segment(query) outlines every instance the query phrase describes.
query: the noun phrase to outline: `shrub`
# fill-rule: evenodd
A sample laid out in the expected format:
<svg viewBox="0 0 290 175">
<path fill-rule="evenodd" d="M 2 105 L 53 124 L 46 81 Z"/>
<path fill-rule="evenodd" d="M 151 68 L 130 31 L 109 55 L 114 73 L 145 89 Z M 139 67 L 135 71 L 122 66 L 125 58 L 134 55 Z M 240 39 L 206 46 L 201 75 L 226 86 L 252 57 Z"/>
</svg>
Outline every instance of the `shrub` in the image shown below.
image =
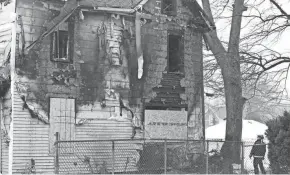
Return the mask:
<svg viewBox="0 0 290 175">
<path fill-rule="evenodd" d="M 267 124 L 268 128 L 266 132 L 266 135 L 269 141 L 268 150 L 268 157 L 270 161 L 270 166 L 273 173 L 278 174 L 286 174 L 290 173 L 290 113 L 285 111 L 283 116 L 280 116 L 276 119 L 269 120 L 266 124 Z"/>
</svg>

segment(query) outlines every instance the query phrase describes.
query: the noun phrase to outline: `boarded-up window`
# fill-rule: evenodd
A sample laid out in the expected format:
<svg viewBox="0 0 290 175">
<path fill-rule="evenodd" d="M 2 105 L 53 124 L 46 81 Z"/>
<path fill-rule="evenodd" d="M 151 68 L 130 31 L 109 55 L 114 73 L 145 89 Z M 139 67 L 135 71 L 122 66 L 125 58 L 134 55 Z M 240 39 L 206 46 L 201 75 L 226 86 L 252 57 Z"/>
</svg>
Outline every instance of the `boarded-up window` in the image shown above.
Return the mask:
<svg viewBox="0 0 290 175">
<path fill-rule="evenodd" d="M 56 140 L 55 133 L 58 132 L 59 134 L 59 139 L 62 140 L 74 140 L 75 136 L 75 129 L 74 125 L 75 123 L 75 99 L 54 98 L 50 98 L 50 151 L 53 152 L 54 148 L 54 144 Z M 73 149 L 72 147 L 68 149 Z"/>
</svg>

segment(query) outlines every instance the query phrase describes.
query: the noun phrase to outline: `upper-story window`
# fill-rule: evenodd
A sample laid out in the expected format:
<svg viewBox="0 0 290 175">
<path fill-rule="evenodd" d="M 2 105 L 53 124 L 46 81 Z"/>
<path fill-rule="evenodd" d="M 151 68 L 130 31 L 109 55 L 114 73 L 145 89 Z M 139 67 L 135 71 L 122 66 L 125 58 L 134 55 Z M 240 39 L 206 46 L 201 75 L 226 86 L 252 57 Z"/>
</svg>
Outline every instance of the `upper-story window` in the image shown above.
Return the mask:
<svg viewBox="0 0 290 175">
<path fill-rule="evenodd" d="M 56 61 L 67 61 L 68 59 L 68 31 L 60 30 L 56 30 L 58 31 L 53 32 L 53 50 L 52 55 L 53 53 L 52 59 Z"/>
<path fill-rule="evenodd" d="M 181 34 L 169 32 L 168 39 L 168 72 L 184 73 L 184 68 L 183 57 L 184 59 L 183 52 L 184 45 L 183 41 L 183 38 Z"/>
<path fill-rule="evenodd" d="M 177 13 L 177 3 L 176 1 L 178 0 L 162 0 L 161 7 L 161 13 L 169 16 L 175 16 Z"/>
<path fill-rule="evenodd" d="M 59 25 L 58 29 L 56 30 L 52 33 L 51 42 L 51 60 L 53 61 L 66 62 L 70 62 L 70 58 L 72 56 L 68 53 L 70 53 L 71 46 L 72 47 L 70 43 L 73 38 L 73 36 L 69 34 L 69 31 L 70 30 L 72 30 L 71 27 L 68 27 L 69 23 L 68 22 L 62 23 L 64 24 Z M 74 33 L 72 32 L 70 32 L 70 33 Z"/>
</svg>

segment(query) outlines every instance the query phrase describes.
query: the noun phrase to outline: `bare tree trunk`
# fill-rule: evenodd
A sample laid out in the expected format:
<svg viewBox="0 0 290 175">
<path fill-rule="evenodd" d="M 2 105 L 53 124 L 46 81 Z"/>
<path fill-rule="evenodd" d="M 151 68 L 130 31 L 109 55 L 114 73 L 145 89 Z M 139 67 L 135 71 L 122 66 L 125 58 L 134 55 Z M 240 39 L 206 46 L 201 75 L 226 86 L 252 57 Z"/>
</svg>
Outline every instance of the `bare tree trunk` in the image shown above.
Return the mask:
<svg viewBox="0 0 290 175">
<path fill-rule="evenodd" d="M 246 9 L 244 6 L 244 0 L 235 0 L 233 11 L 232 20 L 231 30 L 228 48 L 228 51 L 226 51 L 218 37 L 216 31 L 210 31 L 204 35 L 208 45 L 217 60 L 222 72 L 225 90 L 226 106 L 227 119 L 226 130 L 226 136 L 225 140 L 230 142 L 224 143 L 222 150 L 222 155 L 224 159 L 224 173 L 232 173 L 230 168 L 233 163 L 240 163 L 240 144 L 242 133 L 242 112 L 244 100 L 242 96 L 241 74 L 240 69 L 239 46 L 239 42 L 241 26 L 242 14 Z M 209 0 L 202 0 L 204 9 L 207 14 L 212 21 L 213 19 L 213 14 L 212 16 Z"/>
</svg>

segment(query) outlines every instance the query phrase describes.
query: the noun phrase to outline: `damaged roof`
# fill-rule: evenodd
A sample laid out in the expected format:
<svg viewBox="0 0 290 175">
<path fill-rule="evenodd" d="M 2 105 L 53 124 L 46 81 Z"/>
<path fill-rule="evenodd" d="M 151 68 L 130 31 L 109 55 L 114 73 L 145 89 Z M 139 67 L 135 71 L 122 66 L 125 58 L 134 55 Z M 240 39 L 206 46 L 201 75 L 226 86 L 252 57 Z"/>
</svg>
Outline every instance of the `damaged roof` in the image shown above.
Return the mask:
<svg viewBox="0 0 290 175">
<path fill-rule="evenodd" d="M 58 26 L 60 24 L 68 19 L 77 9 L 82 8 L 92 8 L 97 10 L 103 7 L 107 8 L 118 9 L 133 10 L 129 13 L 133 12 L 148 2 L 148 0 L 68 0 L 61 9 L 59 15 L 57 16 L 49 22 L 43 25 L 46 29 L 46 31 L 35 41 L 29 45 L 26 49 L 30 49 L 38 42 L 53 32 Z M 185 2 L 189 2 L 189 6 L 198 6 L 193 9 L 189 10 L 196 16 L 200 16 L 202 20 L 194 20 L 194 23 L 198 23 L 204 26 L 210 30 L 214 26 L 208 19 L 202 8 L 200 6 L 196 1 L 197 0 L 190 0 Z"/>
<path fill-rule="evenodd" d="M 80 0 L 80 5 L 88 6 L 101 7 L 106 7 L 123 8 L 133 8 L 139 4 L 142 0 L 104 0 Z"/>
<path fill-rule="evenodd" d="M 148 1 L 149 0 L 67 0 L 63 8 L 61 8 L 60 13 L 60 14 L 49 22 L 43 25 L 46 29 L 46 32 L 45 32 L 35 41 L 30 45 L 26 48 L 28 49 L 32 48 L 37 42 L 41 40 L 47 36 L 53 31 L 54 31 L 57 26 L 61 23 L 67 20 L 78 8 L 91 7 L 98 9 L 98 7 L 121 8 L 119 9 L 132 9 L 141 4 Z"/>
<path fill-rule="evenodd" d="M 60 14 L 51 21 L 43 26 L 46 27 L 48 31 L 56 24 L 57 24 L 63 21 L 63 19 L 68 19 L 65 17 L 69 16 L 68 17 L 79 7 L 93 7 L 97 9 L 99 7 L 103 7 L 120 8 L 131 9 L 136 7 L 142 0 L 97 0 L 71 0 L 67 1 L 62 9 L 61 8 Z"/>
</svg>

